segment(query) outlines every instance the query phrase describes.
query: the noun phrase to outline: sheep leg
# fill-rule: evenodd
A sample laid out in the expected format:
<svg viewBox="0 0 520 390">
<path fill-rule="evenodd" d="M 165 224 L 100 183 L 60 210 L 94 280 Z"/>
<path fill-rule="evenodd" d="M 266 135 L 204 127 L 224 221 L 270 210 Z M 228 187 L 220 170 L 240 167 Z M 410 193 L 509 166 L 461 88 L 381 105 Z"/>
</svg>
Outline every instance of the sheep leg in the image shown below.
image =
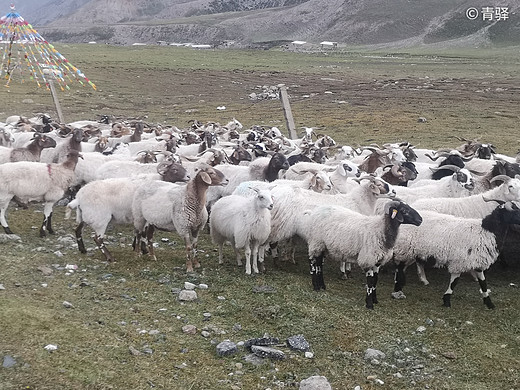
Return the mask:
<svg viewBox="0 0 520 390">
<path fill-rule="evenodd" d="M 47 230 L 50 234 L 54 234 L 54 231 L 52 230 L 51 223 L 53 204 L 52 202 L 49 202 L 44 204 L 44 219 L 42 225 L 40 229 L 40 237 L 45 237 L 47 233 Z"/>
<path fill-rule="evenodd" d="M 6 234 L 13 234 L 13 233 L 8 226 L 5 216 L 6 210 L 7 210 L 7 206 L 5 206 L 0 209 L 0 222 Z M 7 204 L 9 203 L 8 201 Z"/>
<path fill-rule="evenodd" d="M 480 286 L 480 292 L 483 299 L 484 304 L 486 305 L 488 309 L 493 309 L 496 307 L 495 306 L 492 302 L 489 295 L 490 291 L 487 287 L 487 282 L 483 271 L 481 270 L 476 270 L 471 272 L 474 277 L 476 277 Z"/>
<path fill-rule="evenodd" d="M 312 276 L 312 283 L 315 291 L 319 291 L 322 287 L 325 291 L 326 288 L 323 277 L 323 260 L 324 256 L 322 253 L 318 256 L 310 258 L 310 272 Z"/>
<path fill-rule="evenodd" d="M 110 252 L 105 245 L 102 234 L 101 236 L 96 234 L 94 238 L 94 240 L 102 253 L 105 257 L 107 261 L 111 262 L 115 261 L 113 257 Z"/>
<path fill-rule="evenodd" d="M 252 271 L 256 274 L 260 273 L 259 272 L 258 265 L 258 260 L 259 244 L 256 242 L 255 242 L 252 247 Z"/>
<path fill-rule="evenodd" d="M 346 280 L 350 277 L 351 277 L 351 263 L 345 262 L 346 261 L 341 261 L 340 265 L 341 279 Z"/>
<path fill-rule="evenodd" d="M 404 263 L 400 262 L 396 267 L 394 274 L 394 292 L 391 294 L 393 298 L 398 299 L 402 299 L 406 298 L 405 294 L 401 291 L 406 284 L 406 278 L 405 271 L 407 267 Z"/>
<path fill-rule="evenodd" d="M 269 244 L 265 244 L 260 246 L 258 252 L 259 271 L 259 272 L 264 273 L 265 273 L 265 262 L 264 264 L 266 246 Z"/>
<path fill-rule="evenodd" d="M 373 274 L 374 281 L 374 285 L 372 295 L 372 300 L 374 304 L 378 304 L 377 293 L 376 287 L 377 287 L 379 271 L 380 267 L 381 266 L 377 265 L 374 268 L 374 276 Z"/>
<path fill-rule="evenodd" d="M 274 242 L 269 244 L 272 258 L 273 259 L 273 263 L 276 267 L 278 265 L 279 255 L 278 246 L 278 242 Z"/>
<path fill-rule="evenodd" d="M 445 293 L 443 297 L 443 306 L 447 307 L 451 307 L 451 295 L 453 294 L 453 290 L 458 282 L 460 278 L 460 273 L 453 273 L 451 274 L 450 275 L 450 282 L 448 288 Z"/>
<path fill-rule="evenodd" d="M 79 251 L 84 254 L 87 253 L 82 236 L 84 225 L 85 227 L 85 222 L 82 221 L 77 227 L 75 230 L 76 241 L 77 241 Z"/>
<path fill-rule="evenodd" d="M 424 266 L 425 263 L 421 260 L 417 260 L 416 262 L 417 272 L 419 278 L 421 282 L 425 285 L 429 285 L 429 282 L 426 277 Z"/>
<path fill-rule="evenodd" d="M 145 229 L 144 234 L 146 237 L 146 245 L 144 245 L 144 247 L 148 246 L 148 254 L 154 259 L 152 260 L 157 260 L 157 258 L 154 251 L 153 238 L 155 227 L 152 225 L 148 225 Z"/>
<path fill-rule="evenodd" d="M 198 237 L 196 232 L 192 237 L 192 259 L 193 267 L 196 268 L 200 268 L 201 266 L 196 256 L 197 251 Z"/>
<path fill-rule="evenodd" d="M 369 309 L 374 309 L 374 303 L 377 303 L 377 298 L 375 298 L 375 292 L 376 288 L 377 278 L 375 275 L 376 274 L 374 267 L 366 271 L 366 277 L 367 281 L 366 286 L 366 308 Z"/>
<path fill-rule="evenodd" d="M 193 267 L 194 249 L 191 242 L 190 236 L 188 233 L 184 238 L 185 243 L 186 257 L 186 269 L 188 273 L 194 272 L 193 271 Z"/>
<path fill-rule="evenodd" d="M 245 271 L 247 275 L 251 275 L 252 272 L 251 267 L 251 253 L 252 251 L 250 243 L 247 243 L 245 247 L 245 265 L 246 271 Z"/>
<path fill-rule="evenodd" d="M 232 239 L 231 242 L 235 255 L 237 263 L 238 266 L 242 266 L 242 264 L 241 255 L 239 250 L 236 246 L 234 239 Z"/>
</svg>

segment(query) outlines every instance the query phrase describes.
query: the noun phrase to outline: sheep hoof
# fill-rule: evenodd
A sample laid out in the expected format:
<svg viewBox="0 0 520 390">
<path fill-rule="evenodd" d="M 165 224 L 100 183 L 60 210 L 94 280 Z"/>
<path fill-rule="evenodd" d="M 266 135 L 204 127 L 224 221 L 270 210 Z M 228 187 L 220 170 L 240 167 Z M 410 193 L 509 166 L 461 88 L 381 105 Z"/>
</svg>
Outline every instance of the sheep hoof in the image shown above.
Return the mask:
<svg viewBox="0 0 520 390">
<path fill-rule="evenodd" d="M 446 307 L 451 307 L 451 295 L 449 294 L 445 294 L 443 297 L 443 306 Z"/>
<path fill-rule="evenodd" d="M 262 261 L 259 265 L 259 270 L 261 274 L 262 272 L 262 274 L 266 272 L 266 270 L 265 266 L 263 262 Z"/>
<path fill-rule="evenodd" d="M 485 305 L 486 305 L 488 309 L 494 309 L 495 307 L 495 306 L 492 302 L 489 296 L 484 298 L 483 297 L 483 301 Z"/>
<path fill-rule="evenodd" d="M 421 282 L 426 286 L 430 284 L 428 280 L 422 280 Z"/>
<path fill-rule="evenodd" d="M 13 233 L 10 229 L 9 227 L 4 227 L 5 234 L 13 234 Z"/>
<path fill-rule="evenodd" d="M 372 304 L 368 304 L 367 303 L 366 308 L 370 310 L 374 310 L 374 305 Z"/>
</svg>

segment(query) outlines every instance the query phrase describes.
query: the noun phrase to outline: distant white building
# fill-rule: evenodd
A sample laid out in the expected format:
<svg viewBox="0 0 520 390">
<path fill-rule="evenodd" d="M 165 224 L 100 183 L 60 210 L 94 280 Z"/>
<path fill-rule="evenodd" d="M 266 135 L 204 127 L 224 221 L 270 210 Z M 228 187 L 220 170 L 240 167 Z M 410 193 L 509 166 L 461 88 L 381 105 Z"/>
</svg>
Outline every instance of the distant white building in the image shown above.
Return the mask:
<svg viewBox="0 0 520 390">
<path fill-rule="evenodd" d="M 322 41 L 324 42 L 320 42 L 320 45 L 322 50 L 327 49 L 336 49 L 338 45 L 338 43 L 337 42 L 327 41 Z"/>
<path fill-rule="evenodd" d="M 302 50 L 307 43 L 306 41 L 294 40 L 296 41 L 292 41 L 289 46 L 289 49 L 297 51 L 298 50 Z"/>
</svg>

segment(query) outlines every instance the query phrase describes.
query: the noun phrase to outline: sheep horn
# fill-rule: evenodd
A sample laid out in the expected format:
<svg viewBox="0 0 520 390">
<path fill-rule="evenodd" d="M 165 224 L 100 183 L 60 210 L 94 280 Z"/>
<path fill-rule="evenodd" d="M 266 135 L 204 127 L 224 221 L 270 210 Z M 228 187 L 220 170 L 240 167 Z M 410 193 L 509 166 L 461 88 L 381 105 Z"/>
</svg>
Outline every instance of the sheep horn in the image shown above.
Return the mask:
<svg viewBox="0 0 520 390">
<path fill-rule="evenodd" d="M 472 170 L 467 170 L 472 174 L 478 176 L 484 176 L 488 173 L 484 172 L 480 172 Z"/>
<path fill-rule="evenodd" d="M 173 163 L 173 161 L 169 160 L 165 160 L 158 164 L 157 169 L 158 174 L 163 175 L 167 170 Z"/>
<path fill-rule="evenodd" d="M 482 197 L 485 202 L 496 202 L 500 204 L 501 205 L 506 203 L 505 201 L 498 199 L 491 199 L 487 198 L 483 195 Z"/>
<path fill-rule="evenodd" d="M 509 182 L 511 179 L 512 178 L 506 175 L 498 175 L 494 177 L 488 182 L 492 183 L 496 181 L 498 181 Z"/>
<path fill-rule="evenodd" d="M 396 164 L 394 164 L 391 169 L 391 172 L 393 176 L 398 177 L 403 175 L 401 174 L 400 173 L 400 166 Z"/>
<path fill-rule="evenodd" d="M 391 207 L 396 207 L 400 205 L 400 203 L 399 201 L 394 199 L 395 200 L 390 201 L 386 203 L 384 208 L 385 214 L 388 214 L 390 210 Z"/>
<path fill-rule="evenodd" d="M 446 152 L 436 152 L 434 153 L 438 155 L 435 157 L 431 156 L 429 153 L 425 153 L 425 156 L 429 158 L 433 161 L 435 161 L 439 158 L 441 157 L 445 157 L 450 155 L 450 153 Z"/>
<path fill-rule="evenodd" d="M 461 168 L 457 166 L 453 165 L 446 165 L 437 167 L 431 167 L 429 168 L 432 172 L 436 172 L 440 170 L 446 169 L 451 170 L 454 172 L 459 172 Z"/>
</svg>

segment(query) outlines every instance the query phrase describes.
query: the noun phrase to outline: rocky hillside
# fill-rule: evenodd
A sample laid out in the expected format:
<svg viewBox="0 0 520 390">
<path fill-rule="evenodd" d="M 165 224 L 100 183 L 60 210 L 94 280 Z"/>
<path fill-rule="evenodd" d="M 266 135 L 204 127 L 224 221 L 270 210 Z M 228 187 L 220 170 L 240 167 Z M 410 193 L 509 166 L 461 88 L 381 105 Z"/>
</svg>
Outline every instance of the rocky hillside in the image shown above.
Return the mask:
<svg viewBox="0 0 520 390">
<path fill-rule="evenodd" d="M 324 40 L 336 41 L 340 44 L 365 44 L 398 47 L 427 44 L 471 46 L 487 44 L 511 45 L 520 43 L 520 4 L 515 2 L 507 8 L 507 19 L 499 20 L 493 8 L 490 20 L 485 20 L 482 9 L 491 4 L 483 0 L 455 0 L 448 2 L 441 0 L 422 2 L 406 0 L 172 0 L 51 0 L 46 2 L 39 2 L 30 9 L 25 8 L 23 16 L 35 26 L 43 36 L 52 41 L 85 42 L 94 41 L 118 44 L 169 42 L 189 42 L 215 45 L 227 41 L 232 41 L 241 46 L 266 45 L 299 40 L 317 43 Z M 466 12 L 471 7 L 475 7 L 476 14 L 467 16 Z"/>
</svg>

